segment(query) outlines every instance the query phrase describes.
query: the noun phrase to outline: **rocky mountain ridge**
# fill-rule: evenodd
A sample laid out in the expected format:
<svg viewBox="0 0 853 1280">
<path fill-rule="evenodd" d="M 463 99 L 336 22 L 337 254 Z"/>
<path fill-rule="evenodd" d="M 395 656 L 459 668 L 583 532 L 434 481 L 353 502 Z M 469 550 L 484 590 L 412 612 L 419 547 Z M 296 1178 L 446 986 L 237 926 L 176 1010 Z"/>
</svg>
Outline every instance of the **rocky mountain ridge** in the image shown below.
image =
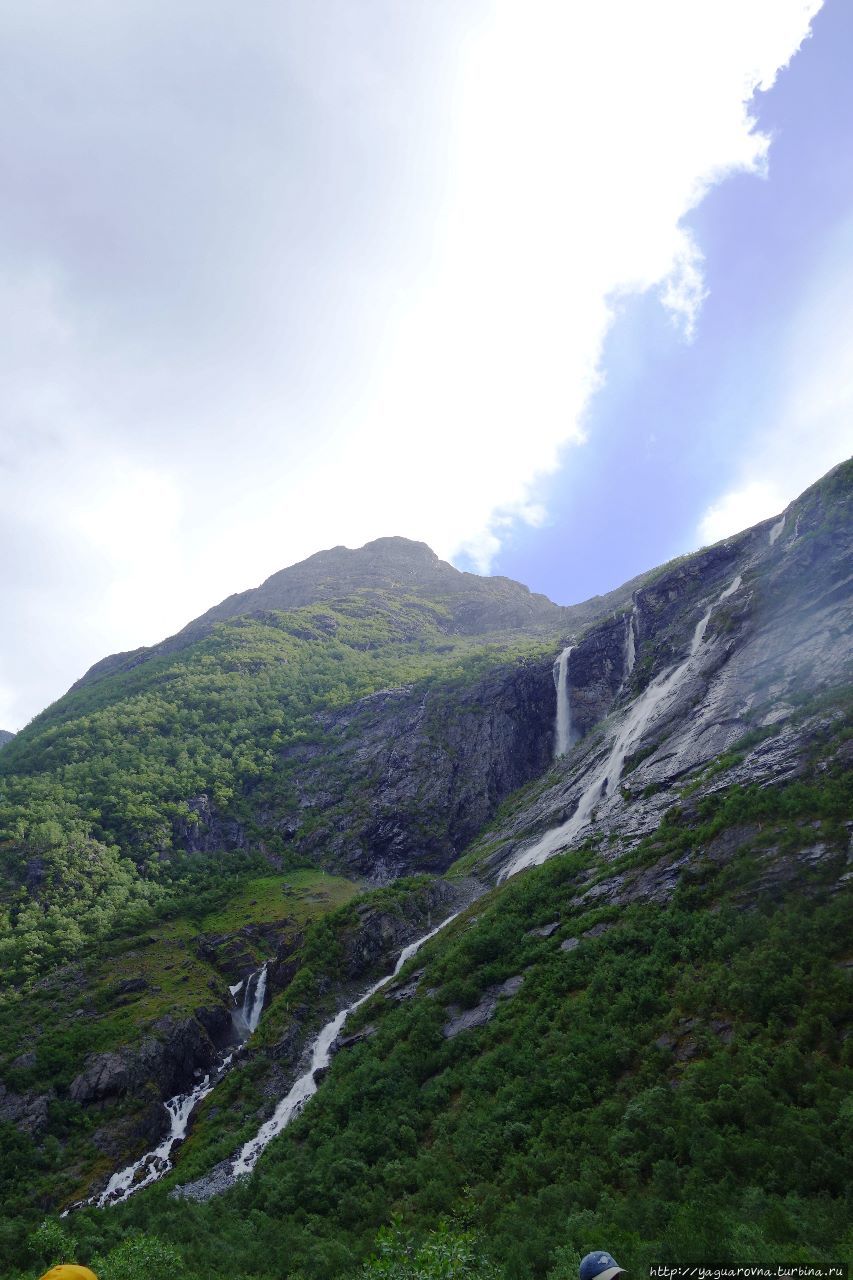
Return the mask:
<svg viewBox="0 0 853 1280">
<path fill-rule="evenodd" d="M 572 642 L 568 681 L 575 748 L 538 793 L 535 802 L 501 827 L 500 852 L 490 859 L 494 867 L 534 833 L 565 820 L 580 799 L 594 763 L 601 760 L 635 702 L 652 683 L 684 661 L 702 610 L 712 608 L 700 655 L 674 696 L 630 746 L 623 788 L 607 797 L 606 835 L 628 847 L 657 826 L 681 782 L 752 734 L 748 760 L 732 764 L 734 780 L 745 782 L 777 778 L 794 769 L 821 717 L 802 719 L 802 705 L 825 690 L 844 685 L 851 673 L 850 487 L 841 469 L 797 500 L 785 514 L 649 575 L 617 612 L 580 630 L 563 632 L 561 643 Z M 285 836 L 302 852 L 324 856 L 380 882 L 414 870 L 443 871 L 455 860 L 509 794 L 547 772 L 554 752 L 554 655 L 500 666 L 447 699 L 439 689 L 402 688 L 380 691 L 336 712 L 320 712 L 321 741 L 293 746 L 287 753 L 298 778 L 298 803 L 280 823 Z M 330 777 L 357 779 L 362 811 L 339 801 Z M 214 842 L 223 834 L 203 818 L 195 829 L 196 840 Z M 738 591 L 714 608 L 713 601 L 739 576 Z"/>
<path fill-rule="evenodd" d="M 853 519 L 849 464 L 803 494 L 783 514 L 674 566 L 634 592 L 630 614 L 590 629 L 570 655 L 568 677 L 570 706 L 582 740 L 556 767 L 533 801 L 500 826 L 499 847 L 489 854 L 489 865 L 498 865 L 532 839 L 530 833 L 566 822 L 605 763 L 621 733 L 630 735 L 620 778 L 603 778 L 588 832 L 619 854 L 653 831 L 685 787 L 697 798 L 726 786 L 777 783 L 803 772 L 831 717 L 840 715 L 853 672 L 853 578 L 849 540 Z M 670 695 L 651 708 L 647 721 L 637 711 L 668 673 L 684 674 Z M 694 661 L 688 660 L 690 642 L 703 611 L 711 611 Z M 838 706 L 827 708 L 825 697 L 837 693 Z"/>
<path fill-rule="evenodd" d="M 266 750 L 265 773 L 250 760 L 235 789 L 184 789 L 167 813 L 173 840 L 147 846 L 139 883 L 147 893 L 160 868 L 244 865 L 248 923 L 202 926 L 190 893 L 177 931 L 166 914 L 152 933 L 161 898 L 117 917 L 139 959 L 162 953 L 154 980 L 125 989 L 78 963 L 55 966 L 30 989 L 39 1031 L 31 1056 L 0 1047 L 0 1118 L 37 1145 L 64 1132 L 55 1117 L 74 1114 L 90 1145 L 57 1196 L 73 1200 L 105 1185 L 104 1156 L 112 1169 L 164 1135 L 164 1099 L 191 1086 L 228 1048 L 233 986 L 264 961 L 269 982 L 260 1030 L 198 1111 L 190 1141 L 178 1153 L 178 1176 L 205 1195 L 231 1181 L 219 1165 L 271 1112 L 301 1071 L 317 1024 L 392 964 L 399 949 L 459 902 L 487 889 L 490 903 L 508 902 L 501 878 L 555 829 L 548 855 L 581 848 L 588 858 L 561 913 L 528 921 L 525 934 L 581 954 L 611 927 L 595 911 L 670 904 L 703 859 L 723 869 L 763 839 L 754 798 L 720 831 L 709 832 L 708 814 L 719 800 L 849 775 L 848 717 L 853 627 L 850 543 L 853 470 L 849 464 L 826 477 L 773 520 L 642 577 L 602 615 L 599 604 L 578 615 L 487 580 L 475 624 L 492 625 L 501 591 L 509 601 L 504 619 L 523 617 L 521 649 L 486 645 L 443 652 L 455 629 L 475 622 L 467 580 L 416 543 L 378 548 L 381 572 L 358 552 L 323 552 L 304 581 L 285 576 L 265 602 L 239 597 L 182 646 L 85 679 L 40 739 L 28 729 L 12 750 L 28 766 L 38 825 L 25 846 L 24 875 L 6 892 L 13 924 L 26 923 L 24 963 L 32 963 L 28 939 L 54 910 L 49 893 L 107 857 L 102 840 L 125 837 L 93 791 L 86 801 L 100 823 L 95 844 L 78 826 L 57 852 L 53 844 L 65 810 L 45 807 L 45 778 L 72 776 L 80 737 L 55 765 L 67 724 L 117 723 L 130 742 L 166 743 L 165 778 L 197 747 L 180 739 L 183 724 L 200 722 L 208 735 L 232 714 L 225 693 L 240 680 L 247 696 L 270 689 L 271 673 L 306 669 L 299 732 L 287 737 L 275 701 L 295 707 L 291 686 L 274 686 L 268 710 L 228 747 L 228 760 L 251 747 Z M 758 887 L 796 893 L 799 877 L 816 875 L 834 894 L 849 876 L 835 830 L 815 833 L 807 801 L 793 828 L 762 853 Z M 441 996 L 441 1036 L 456 1042 L 503 1018 L 527 970 L 491 971 L 485 948 L 481 990 L 459 983 Z M 319 919 L 298 927 L 285 902 L 267 912 L 267 894 L 286 893 L 288 869 L 311 865 Z M 326 920 L 320 868 L 344 872 L 348 887 L 391 886 Z M 568 753 L 554 760 L 557 659 L 568 644 L 567 693 L 573 729 Z M 112 787 L 125 787 L 128 811 L 150 820 L 153 799 L 134 791 L 134 771 L 122 756 Z M 390 1004 L 433 998 L 411 975 L 386 993 Z M 201 686 L 205 696 L 187 721 L 157 718 Z M 41 1034 L 64 1005 L 69 1021 L 62 1050 Z M 391 588 L 407 566 L 425 576 L 412 614 L 412 582 Z M 361 1052 L 373 1034 L 358 1026 L 339 1048 Z M 128 874 L 125 859 L 107 864 L 104 883 Z M 439 877 L 398 889 L 399 877 L 421 872 Z M 559 830 L 588 809 L 588 818 L 560 840 Z M 130 715 L 143 695 L 150 698 L 144 718 Z M 292 613 L 278 614 L 271 601 L 291 600 Z M 343 562 L 346 580 L 322 577 Z M 16 877 L 13 840 L 3 854 Z M 63 1059 L 50 1084 L 50 1062 Z"/>
<path fill-rule="evenodd" d="M 515 633 L 536 635 L 585 626 L 622 602 L 642 578 L 636 578 L 607 593 L 576 605 L 560 606 L 510 578 L 461 572 L 440 558 L 425 544 L 400 537 L 385 537 L 353 550 L 342 546 L 320 552 L 273 575 L 256 588 L 229 596 L 171 637 L 154 646 L 113 655 L 97 662 L 72 688 L 82 687 L 104 676 L 131 669 L 154 657 L 182 650 L 205 636 L 216 623 L 240 617 L 260 616 L 271 611 L 288 611 L 315 604 L 332 604 L 358 594 L 379 611 L 384 607 L 383 592 L 404 593 L 442 604 L 445 615 L 442 625 L 448 634 L 474 636 Z"/>
</svg>

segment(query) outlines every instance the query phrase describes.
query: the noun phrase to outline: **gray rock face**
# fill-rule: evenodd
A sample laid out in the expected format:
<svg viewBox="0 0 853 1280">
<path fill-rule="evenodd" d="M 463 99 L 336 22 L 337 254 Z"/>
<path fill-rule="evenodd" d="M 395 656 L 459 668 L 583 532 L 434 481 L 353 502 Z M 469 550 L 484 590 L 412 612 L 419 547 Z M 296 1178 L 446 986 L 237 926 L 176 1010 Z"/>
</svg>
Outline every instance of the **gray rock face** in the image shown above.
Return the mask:
<svg viewBox="0 0 853 1280">
<path fill-rule="evenodd" d="M 629 745 L 618 787 L 610 777 L 600 786 L 590 821 L 573 836 L 569 844 L 594 836 L 616 856 L 655 830 L 688 782 L 696 799 L 730 785 L 771 784 L 801 776 L 811 755 L 832 729 L 833 710 L 800 711 L 804 704 L 846 684 L 853 669 L 853 599 L 850 544 L 853 516 L 849 468 L 840 468 L 790 506 L 781 536 L 769 543 L 770 521 L 666 569 L 634 593 L 632 618 L 637 661 L 629 674 L 626 621 L 601 623 L 580 641 L 568 664 L 572 718 L 587 734 L 562 760 L 552 782 L 501 827 L 502 845 L 489 856 L 495 874 L 537 841 L 542 834 L 567 822 L 592 784 L 603 777 L 616 737 L 628 732 Z M 652 705 L 651 688 L 686 662 L 696 625 L 710 606 L 711 611 L 701 644 L 674 685 L 632 737 L 628 730 L 640 704 Z M 724 600 L 719 597 L 738 577 L 740 585 Z"/>
<path fill-rule="evenodd" d="M 384 883 L 413 870 L 443 871 L 453 861 L 510 793 L 545 771 L 552 757 L 554 688 L 551 659 L 542 662 L 505 664 L 470 686 L 452 693 L 405 688 L 376 692 L 347 707 L 317 717 L 324 744 L 299 744 L 282 753 L 281 762 L 297 772 L 298 801 L 287 815 L 258 814 L 263 825 L 273 825 L 298 852 L 366 876 L 374 883 Z M 176 840 L 192 851 L 246 847 L 247 838 L 234 822 L 224 821 L 206 795 L 189 802 L 199 821 L 176 824 Z M 351 796 L 355 791 L 361 802 L 354 812 Z M 344 783 L 349 800 L 340 801 Z"/>
<path fill-rule="evenodd" d="M 454 890 L 444 881 L 435 881 L 422 901 L 403 914 L 379 908 L 372 904 L 363 904 L 358 908 L 359 926 L 345 939 L 341 975 L 348 982 L 360 981 L 366 977 L 387 972 L 397 954 L 409 943 L 445 916 L 454 900 Z"/>
<path fill-rule="evenodd" d="M 52 1092 L 38 1095 L 32 1093 L 18 1094 L 8 1089 L 0 1081 L 0 1120 L 13 1124 L 24 1132 L 37 1136 L 47 1124 L 50 1103 L 54 1096 Z"/>
<path fill-rule="evenodd" d="M 255 952 L 265 955 L 277 957 L 276 963 L 283 963 L 301 941 L 301 934 L 294 931 L 294 918 L 284 915 L 280 920 L 247 925 L 233 933 L 199 935 L 195 945 L 200 956 L 212 963 L 223 976 L 231 983 L 248 978 L 258 967 Z"/>
<path fill-rule="evenodd" d="M 330 1047 L 330 1054 L 333 1056 L 343 1050 L 347 1050 L 356 1046 L 371 1038 L 376 1032 L 377 1028 L 373 1025 L 369 1025 L 358 1032 L 349 1035 L 337 1037 Z"/>
<path fill-rule="evenodd" d="M 175 1019 L 167 1015 L 154 1025 L 156 1035 L 119 1051 L 92 1055 L 87 1060 L 85 1069 L 70 1083 L 69 1094 L 70 1099 L 86 1106 L 128 1093 L 139 1094 L 150 1082 L 155 1086 L 160 1098 L 164 1100 L 190 1088 L 198 1073 L 211 1068 L 216 1058 L 216 1046 L 199 1018 Z M 219 1020 L 213 1010 L 199 1010 L 214 1027 L 230 1025 L 230 1018 L 223 1009 Z"/>
<path fill-rule="evenodd" d="M 502 983 L 487 989 L 479 1003 L 473 1008 L 462 1010 L 455 1006 L 450 1006 L 447 1010 L 449 1018 L 443 1029 L 444 1039 L 452 1039 L 462 1032 L 488 1023 L 494 1015 L 500 1000 L 510 998 L 518 992 L 524 981 L 523 975 L 517 975 L 509 978 Z"/>
<path fill-rule="evenodd" d="M 155 646 L 113 655 L 97 663 L 73 687 L 82 687 L 114 672 L 130 670 L 155 656 L 180 650 L 206 635 L 215 623 L 239 616 L 257 616 L 270 611 L 291 610 L 309 604 L 338 601 L 356 592 L 401 591 L 440 603 L 448 610 L 448 630 L 455 634 L 474 635 L 513 632 L 542 633 L 578 630 L 623 603 L 641 579 L 636 579 L 611 592 L 574 606 L 560 606 L 511 579 L 463 573 L 438 558 L 426 544 L 395 536 L 375 540 L 356 550 L 340 547 L 320 552 L 275 574 L 257 588 L 228 597 L 177 634 Z"/>
<path fill-rule="evenodd" d="M 608 713 L 623 686 L 626 675 L 627 655 L 627 635 L 625 618 L 620 616 L 596 626 L 574 647 L 569 659 L 568 680 L 570 692 L 572 729 L 583 738 Z"/>
<path fill-rule="evenodd" d="M 224 848 L 243 850 L 248 844 L 243 826 L 235 820 L 222 817 L 206 792 L 189 798 L 186 803 L 195 819 L 176 819 L 173 824 L 176 841 L 188 852 L 207 852 Z"/>
<path fill-rule="evenodd" d="M 385 999 L 392 1002 L 403 1003 L 415 997 L 425 970 L 414 971 L 406 982 L 397 981 L 389 985 L 385 993 Z"/>
<path fill-rule="evenodd" d="M 545 938 L 551 937 L 557 930 L 560 926 L 560 921 L 558 920 L 545 925 L 528 930 L 529 936 L 533 936 Z"/>
</svg>

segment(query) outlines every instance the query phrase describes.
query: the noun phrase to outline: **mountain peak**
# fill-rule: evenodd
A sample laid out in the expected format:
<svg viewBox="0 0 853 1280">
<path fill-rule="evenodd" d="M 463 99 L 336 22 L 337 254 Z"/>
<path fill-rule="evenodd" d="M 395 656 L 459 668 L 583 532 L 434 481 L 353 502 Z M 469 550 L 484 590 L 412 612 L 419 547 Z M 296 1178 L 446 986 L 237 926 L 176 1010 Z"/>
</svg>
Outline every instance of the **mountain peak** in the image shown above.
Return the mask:
<svg viewBox="0 0 853 1280">
<path fill-rule="evenodd" d="M 298 580 L 306 583 L 311 579 L 334 577 L 346 586 L 353 577 L 363 578 L 363 585 L 383 586 L 400 575 L 407 577 L 427 575 L 432 579 L 437 569 L 440 573 L 455 575 L 460 572 L 446 562 L 442 561 L 426 543 L 412 540 L 399 536 L 386 536 L 371 541 L 356 549 L 340 545 L 315 553 L 306 559 L 273 574 L 257 590 L 264 591 L 273 583 L 278 590 L 285 582 L 292 585 Z"/>
<path fill-rule="evenodd" d="M 426 543 L 399 536 L 385 536 L 353 549 L 341 545 L 323 550 L 270 576 L 257 588 L 228 597 L 192 623 L 184 631 L 239 615 L 270 610 L 288 610 L 323 601 L 340 600 L 358 591 L 401 591 L 450 605 L 457 630 L 470 633 L 522 628 L 532 624 L 558 626 L 563 610 L 543 596 L 534 594 L 524 585 L 505 578 L 483 576 L 459 570 L 439 557 Z"/>
<path fill-rule="evenodd" d="M 289 611 L 321 603 L 331 605 L 359 593 L 374 592 L 414 596 L 442 606 L 446 614 L 447 631 L 468 635 L 503 633 L 537 634 L 565 630 L 570 611 L 508 578 L 483 576 L 459 570 L 439 557 L 426 543 L 399 536 L 385 536 L 354 549 L 339 545 L 316 553 L 271 575 L 259 586 L 227 597 L 174 635 L 151 648 L 113 655 L 94 665 L 73 688 L 114 672 L 131 668 L 153 656 L 183 649 L 205 636 L 215 624 L 237 617 Z"/>
</svg>

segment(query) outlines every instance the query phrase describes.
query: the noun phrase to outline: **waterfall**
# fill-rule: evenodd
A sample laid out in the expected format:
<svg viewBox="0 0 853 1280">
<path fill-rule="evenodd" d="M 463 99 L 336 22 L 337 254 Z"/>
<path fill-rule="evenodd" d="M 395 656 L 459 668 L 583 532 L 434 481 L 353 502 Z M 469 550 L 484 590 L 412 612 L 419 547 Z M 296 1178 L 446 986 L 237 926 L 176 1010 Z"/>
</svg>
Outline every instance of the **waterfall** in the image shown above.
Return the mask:
<svg viewBox="0 0 853 1280">
<path fill-rule="evenodd" d="M 102 1193 L 70 1206 L 75 1209 L 87 1206 L 103 1207 L 122 1202 L 137 1191 L 160 1179 L 172 1169 L 171 1152 L 174 1145 L 185 1138 L 190 1117 L 195 1109 L 229 1070 L 235 1055 L 233 1050 L 222 1058 L 191 1091 L 171 1097 L 163 1103 L 170 1122 L 169 1132 L 155 1149 L 145 1153 L 129 1166 L 113 1174 Z M 259 1023 L 265 996 L 268 966 L 266 961 L 260 969 L 228 988 L 234 1001 L 243 989 L 242 1005 L 232 1011 L 232 1022 L 240 1047 L 253 1034 Z"/>
<path fill-rule="evenodd" d="M 521 851 L 501 874 L 500 880 L 505 880 L 527 867 L 540 864 L 568 845 L 589 822 L 595 808 L 605 796 L 612 796 L 616 793 L 627 753 L 640 741 L 655 713 L 668 703 L 690 669 L 702 643 L 713 609 L 739 589 L 741 578 L 739 574 L 707 609 L 696 625 L 687 658 L 670 671 L 657 677 L 634 702 L 615 737 L 609 755 L 593 771 L 591 780 L 583 792 L 573 815 L 563 824 L 546 832 L 531 846 Z"/>
<path fill-rule="evenodd" d="M 595 769 L 571 819 L 546 833 L 527 850 L 522 850 L 500 875 L 502 881 L 564 849 L 588 823 L 600 799 L 616 793 L 627 754 L 641 739 L 657 711 L 666 706 L 690 670 L 703 641 L 713 609 L 739 589 L 742 580 L 739 574 L 701 616 L 694 630 L 688 656 L 668 672 L 657 677 L 633 703 L 614 738 L 608 756 Z M 317 1090 L 317 1074 L 327 1068 L 331 1059 L 331 1047 L 350 1015 L 396 976 L 408 960 L 426 943 L 458 917 L 458 911 L 403 949 L 391 973 L 377 981 L 353 1003 L 341 1010 L 320 1029 L 311 1046 L 310 1064 L 253 1138 L 246 1142 L 233 1162 L 231 1179 L 250 1174 L 264 1148 L 281 1132 Z M 114 1175 L 101 1194 L 71 1207 L 101 1206 L 120 1202 L 171 1170 L 171 1149 L 185 1137 L 190 1114 L 226 1073 L 234 1056 L 231 1052 L 191 1092 L 171 1098 L 164 1104 L 170 1118 L 170 1132 L 157 1148 Z M 245 1039 L 256 1029 L 263 1006 L 267 976 L 267 965 L 230 989 L 234 1000 L 243 989 L 242 1007 L 234 1013 L 245 1026 Z M 556 756 L 568 750 L 571 728 L 567 667 L 572 646 L 566 647 L 557 662 L 557 697 Z M 625 653 L 629 675 L 635 660 L 634 614 L 629 619 Z"/>
<path fill-rule="evenodd" d="M 563 825 L 547 833 L 529 849 L 523 851 L 500 876 L 502 881 L 527 867 L 540 863 L 569 843 L 588 821 L 602 794 L 616 790 L 628 751 L 639 739 L 656 710 L 670 698 L 686 674 L 702 642 L 713 609 L 737 590 L 741 582 L 739 575 L 707 609 L 695 627 L 688 657 L 671 671 L 652 682 L 634 704 L 615 739 L 610 753 L 603 765 L 598 768 L 582 796 L 575 814 Z M 250 1174 L 262 1150 L 281 1132 L 317 1090 L 316 1072 L 326 1069 L 331 1059 L 330 1048 L 349 1016 L 395 976 L 416 951 L 457 917 L 458 911 L 403 950 L 392 973 L 381 979 L 351 1005 L 338 1012 L 321 1030 L 312 1044 L 310 1065 L 278 1105 L 273 1115 L 243 1147 L 232 1166 L 232 1178 Z M 568 646 L 561 654 L 557 666 L 557 733 L 556 756 L 562 755 L 569 746 L 570 725 L 567 668 L 572 646 Z"/>
<path fill-rule="evenodd" d="M 246 1036 L 251 1035 L 257 1028 L 263 1007 L 267 978 L 267 965 L 265 962 L 261 969 L 257 971 L 247 979 L 241 1012 L 241 1016 L 246 1028 Z"/>
<path fill-rule="evenodd" d="M 290 1121 L 317 1089 L 316 1073 L 329 1066 L 331 1046 L 350 1014 L 395 977 L 410 958 L 427 942 L 456 918 L 458 910 L 402 950 L 392 971 L 377 981 L 353 1003 L 337 1013 L 320 1031 L 312 1044 L 310 1067 L 293 1085 L 289 1093 L 278 1105 L 273 1115 L 243 1147 L 233 1163 L 232 1178 L 248 1174 L 267 1145 Z M 137 1191 L 160 1179 L 173 1168 L 170 1156 L 173 1146 L 185 1138 L 190 1115 L 227 1072 L 235 1055 L 233 1051 L 189 1093 L 176 1096 L 163 1103 L 170 1119 L 170 1132 L 154 1150 L 147 1152 L 131 1165 L 113 1175 L 103 1193 L 72 1205 L 65 1213 L 86 1206 L 104 1207 L 122 1202 Z M 235 1024 L 242 1032 L 242 1044 L 257 1027 L 263 1005 L 267 975 L 266 962 L 261 969 L 229 988 L 234 999 L 244 990 L 242 1006 L 234 1011 Z"/>
<path fill-rule="evenodd" d="M 190 1115 L 195 1108 L 212 1090 L 214 1086 L 229 1067 L 233 1055 L 229 1054 L 223 1060 L 216 1071 L 208 1074 L 191 1092 L 176 1096 L 166 1101 L 164 1105 L 170 1119 L 170 1132 L 154 1150 L 147 1152 L 128 1167 L 113 1174 L 102 1193 L 70 1207 L 74 1209 L 86 1206 L 104 1207 L 124 1201 L 131 1195 L 161 1178 L 172 1168 L 171 1153 L 173 1146 L 185 1138 Z"/>
<path fill-rule="evenodd" d="M 573 646 L 570 645 L 563 650 L 555 666 L 555 673 L 557 692 L 554 760 L 566 754 L 571 744 L 571 710 L 568 685 L 568 665 Z"/>
<path fill-rule="evenodd" d="M 242 1044 L 257 1028 L 263 1008 L 267 981 L 267 962 L 260 969 L 255 971 L 244 980 L 228 988 L 235 1000 L 235 1007 L 232 1011 L 232 1023 L 237 1041 Z M 242 1001 L 237 1006 L 237 999 L 242 989 L 243 995 Z"/>
<path fill-rule="evenodd" d="M 772 547 L 784 529 L 786 517 L 785 517 L 784 513 L 779 520 L 771 527 L 769 534 L 769 545 Z"/>
<path fill-rule="evenodd" d="M 310 1064 L 306 1072 L 296 1080 L 286 1097 L 280 1101 L 272 1116 L 242 1148 L 233 1165 L 232 1178 L 241 1177 L 251 1172 L 264 1148 L 281 1132 L 317 1090 L 316 1073 L 328 1067 L 331 1057 L 331 1047 L 349 1016 L 396 976 L 408 960 L 427 942 L 455 919 L 459 912 L 455 912 L 440 924 L 403 949 L 392 971 L 376 982 L 351 1005 L 339 1011 L 320 1031 L 312 1044 Z"/>
<path fill-rule="evenodd" d="M 634 668 L 636 659 L 634 623 L 636 609 L 636 605 L 627 619 L 626 652 L 626 679 L 630 676 Z"/>
</svg>

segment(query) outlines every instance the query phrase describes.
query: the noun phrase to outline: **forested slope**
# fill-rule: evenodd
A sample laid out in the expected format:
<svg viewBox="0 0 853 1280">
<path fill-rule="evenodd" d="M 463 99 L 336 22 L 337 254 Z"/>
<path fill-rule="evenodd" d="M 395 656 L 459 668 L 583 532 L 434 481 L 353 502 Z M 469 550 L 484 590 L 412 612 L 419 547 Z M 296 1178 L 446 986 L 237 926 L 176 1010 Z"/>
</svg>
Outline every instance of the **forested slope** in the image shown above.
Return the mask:
<svg viewBox="0 0 853 1280">
<path fill-rule="evenodd" d="M 378 1238 L 384 1253 L 370 1273 L 396 1275 L 407 1256 L 469 1258 L 458 1274 L 568 1277 L 586 1248 L 605 1243 L 635 1271 L 654 1261 L 836 1261 L 848 1245 L 851 909 L 851 464 L 843 465 L 771 521 L 653 572 L 612 596 L 566 611 L 504 579 L 468 581 L 419 545 L 391 538 L 357 552 L 328 551 L 217 607 L 161 646 L 106 660 L 1 751 L 3 1026 L 0 1044 L 2 1251 L 20 1274 L 63 1247 L 119 1276 L 138 1228 L 171 1276 L 336 1277 L 358 1273 Z M 452 911 L 461 911 L 390 984 L 354 1011 L 314 1097 L 242 1181 L 234 1159 L 305 1071 L 317 1033 Z M 155 1185 L 108 1209 L 82 1208 L 33 1236 L 42 1215 L 103 1192 L 115 1172 L 162 1141 L 171 1094 L 188 1096 L 206 1071 L 212 1080 Z M 572 722 L 569 750 L 555 760 L 555 686 L 561 669 Z M 260 987 L 259 1024 L 249 1039 L 235 1035 L 234 1002 Z"/>
<path fill-rule="evenodd" d="M 560 856 L 489 893 L 426 947 L 391 988 L 364 1006 L 350 1030 L 366 1029 L 368 1036 L 338 1054 L 315 1099 L 262 1159 L 255 1177 L 203 1205 L 170 1199 L 166 1188 L 183 1174 L 111 1211 L 79 1214 L 66 1223 L 83 1257 L 108 1250 L 135 1228 L 162 1238 L 183 1258 L 177 1276 L 272 1276 L 284 1273 L 328 1277 L 351 1273 L 371 1249 L 377 1230 L 395 1214 L 404 1233 L 427 1234 L 444 1218 L 480 1232 L 477 1254 L 511 1277 L 572 1275 L 579 1255 L 602 1239 L 636 1271 L 652 1263 L 836 1263 L 849 1249 L 851 1162 L 850 956 L 850 777 L 822 768 L 832 743 L 814 759 L 810 780 L 767 793 L 727 791 L 707 806 L 699 825 L 674 817 L 617 869 L 588 849 Z M 188 1172 L 203 1164 L 210 1121 L 187 1143 L 182 1159 Z"/>
</svg>

